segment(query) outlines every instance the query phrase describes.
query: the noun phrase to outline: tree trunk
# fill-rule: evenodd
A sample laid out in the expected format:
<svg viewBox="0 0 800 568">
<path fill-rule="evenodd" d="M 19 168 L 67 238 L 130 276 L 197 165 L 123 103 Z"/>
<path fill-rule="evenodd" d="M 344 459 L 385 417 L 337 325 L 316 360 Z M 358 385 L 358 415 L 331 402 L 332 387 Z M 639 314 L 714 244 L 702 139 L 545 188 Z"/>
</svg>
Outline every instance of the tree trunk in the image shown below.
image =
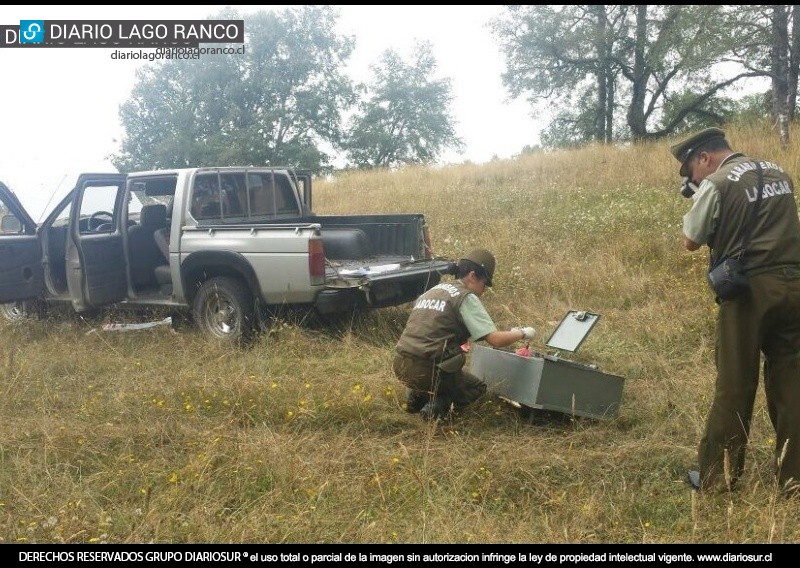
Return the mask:
<svg viewBox="0 0 800 568">
<path fill-rule="evenodd" d="M 789 45 L 788 38 L 788 19 L 785 5 L 773 5 L 771 23 L 772 36 L 771 57 L 772 85 L 773 98 L 772 119 L 779 127 L 781 146 L 785 149 L 789 143 L 789 124 L 788 99 L 789 95 L 788 54 Z"/>
<path fill-rule="evenodd" d="M 790 34 L 791 40 L 789 56 L 788 83 L 788 106 L 789 120 L 793 121 L 795 117 L 798 92 L 798 76 L 800 73 L 800 5 L 792 5 L 790 18 L 791 24 L 791 30 Z"/>
<path fill-rule="evenodd" d="M 602 68 L 597 71 L 597 81 L 598 95 L 595 110 L 595 140 L 604 143 L 608 142 L 605 126 L 605 111 L 607 103 L 607 98 L 606 71 Z"/>
<path fill-rule="evenodd" d="M 647 43 L 647 5 L 638 5 L 635 7 L 636 13 L 636 25 L 634 55 L 631 86 L 632 91 L 630 104 L 627 114 L 628 123 L 633 140 L 641 140 L 647 137 L 647 132 L 644 111 L 648 75 L 645 63 L 645 47 Z"/>
<path fill-rule="evenodd" d="M 605 114 L 606 127 L 605 130 L 608 142 L 610 143 L 614 141 L 613 132 L 613 117 L 615 105 L 615 75 L 609 74 L 607 78 L 608 83 L 607 84 L 607 104 Z"/>
<path fill-rule="evenodd" d="M 595 49 L 597 53 L 598 66 L 596 72 L 596 81 L 598 93 L 595 109 L 595 127 L 594 139 L 599 142 L 604 143 L 608 143 L 608 138 L 605 127 L 605 116 L 607 101 L 608 52 L 606 44 L 606 23 L 607 19 L 606 14 L 605 5 L 592 5 L 590 8 L 595 18 Z"/>
</svg>

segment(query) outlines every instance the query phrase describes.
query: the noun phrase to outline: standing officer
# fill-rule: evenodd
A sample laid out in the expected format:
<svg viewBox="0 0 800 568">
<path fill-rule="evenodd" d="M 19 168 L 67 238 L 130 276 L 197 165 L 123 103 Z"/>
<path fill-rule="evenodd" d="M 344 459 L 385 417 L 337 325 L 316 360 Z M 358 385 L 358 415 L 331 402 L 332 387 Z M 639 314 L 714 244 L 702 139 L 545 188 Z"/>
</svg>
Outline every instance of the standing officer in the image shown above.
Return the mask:
<svg viewBox="0 0 800 568">
<path fill-rule="evenodd" d="M 719 302 L 716 331 L 716 380 L 714 397 L 698 449 L 699 471 L 689 471 L 689 479 L 695 489 L 731 489 L 743 472 L 746 448 L 759 376 L 760 353 L 764 354 L 764 386 L 769 416 L 776 433 L 775 459 L 777 479 L 782 489 L 797 492 L 800 481 L 800 226 L 792 181 L 780 166 L 768 161 L 760 161 L 763 174 L 762 198 L 757 218 L 752 220 L 751 237 L 743 257 L 750 288 L 737 297 Z M 710 265 L 741 252 L 744 229 L 756 204 L 758 185 L 757 161 L 731 149 L 721 129 L 708 128 L 671 147 L 671 152 L 681 164 L 680 174 L 693 184 L 699 184 L 695 193 L 685 185 L 683 193 L 695 200 L 683 219 L 684 246 L 691 252 L 706 243 L 710 250 Z"/>
<path fill-rule="evenodd" d="M 530 327 L 514 328 L 509 331 L 498 331 L 479 298 L 491 284 L 495 266 L 495 257 L 486 249 L 474 249 L 458 261 L 456 279 L 453 283 L 441 283 L 421 295 L 416 301 L 404 330 L 397 344 L 393 367 L 396 377 L 408 387 L 407 412 L 420 412 L 424 419 L 442 418 L 453 407 L 459 410 L 478 399 L 486 390 L 486 385 L 474 375 L 462 369 L 467 359 L 460 346 L 469 340 L 484 340 L 495 348 L 504 347 L 523 339 L 533 339 L 534 329 Z"/>
</svg>

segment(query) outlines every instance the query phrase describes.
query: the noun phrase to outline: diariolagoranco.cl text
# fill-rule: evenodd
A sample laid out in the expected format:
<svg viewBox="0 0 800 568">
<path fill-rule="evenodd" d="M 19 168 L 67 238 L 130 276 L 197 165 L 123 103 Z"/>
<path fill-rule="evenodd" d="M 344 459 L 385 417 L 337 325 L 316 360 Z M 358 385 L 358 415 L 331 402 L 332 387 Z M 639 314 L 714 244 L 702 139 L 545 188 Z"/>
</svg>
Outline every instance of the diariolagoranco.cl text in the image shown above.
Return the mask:
<svg viewBox="0 0 800 568">
<path fill-rule="evenodd" d="M 141 50 L 125 50 L 115 49 L 111 54 L 111 59 L 118 60 L 144 60 L 149 61 L 175 59 L 198 59 L 203 55 L 242 55 L 246 52 L 243 45 L 236 47 L 200 47 L 196 48 L 168 47 L 157 48 L 153 51 Z"/>
</svg>

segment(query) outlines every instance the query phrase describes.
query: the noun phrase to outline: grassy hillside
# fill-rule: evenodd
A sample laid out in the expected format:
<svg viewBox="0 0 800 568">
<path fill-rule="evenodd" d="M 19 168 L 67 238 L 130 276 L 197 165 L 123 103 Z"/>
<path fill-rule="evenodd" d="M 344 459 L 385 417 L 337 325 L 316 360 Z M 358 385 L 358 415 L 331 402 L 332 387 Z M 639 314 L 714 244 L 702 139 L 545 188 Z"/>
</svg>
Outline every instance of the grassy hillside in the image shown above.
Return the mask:
<svg viewBox="0 0 800 568">
<path fill-rule="evenodd" d="M 538 350 L 569 308 L 601 313 L 600 321 L 574 358 L 626 378 L 619 417 L 605 422 L 582 419 L 542 422 L 490 395 L 453 421 L 433 426 L 403 412 L 404 390 L 391 373 L 392 352 L 410 306 L 380 310 L 335 329 L 288 318 L 279 321 L 248 350 L 234 351 L 211 344 L 193 330 L 116 333 L 97 331 L 103 320 L 69 319 L 0 326 L 0 542 L 141 542 L 658 543 L 797 542 L 800 538 L 800 509 L 777 495 L 771 467 L 773 434 L 759 390 L 745 472 L 739 490 L 729 495 L 695 495 L 684 483 L 713 393 L 713 335 L 716 307 L 705 283 L 706 251 L 686 253 L 680 241 L 681 217 L 690 204 L 678 194 L 677 164 L 665 142 L 625 148 L 592 147 L 477 165 L 371 173 L 347 173 L 316 185 L 315 208 L 318 213 L 423 212 L 429 221 L 437 254 L 452 258 L 477 245 L 493 249 L 498 261 L 494 287 L 483 299 L 499 326 L 533 325 Z M 735 149 L 776 161 L 800 176 L 800 153 L 779 149 L 774 133 L 744 128 L 728 132 Z"/>
</svg>

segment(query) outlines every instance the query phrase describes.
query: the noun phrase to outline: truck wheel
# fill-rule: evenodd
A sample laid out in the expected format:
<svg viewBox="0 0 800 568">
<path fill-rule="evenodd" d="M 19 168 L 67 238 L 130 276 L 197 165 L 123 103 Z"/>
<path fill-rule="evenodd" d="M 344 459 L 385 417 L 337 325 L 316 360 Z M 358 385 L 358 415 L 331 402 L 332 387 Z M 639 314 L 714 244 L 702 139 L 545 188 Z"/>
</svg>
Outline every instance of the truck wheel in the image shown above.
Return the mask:
<svg viewBox="0 0 800 568">
<path fill-rule="evenodd" d="M 255 321 L 254 299 L 249 289 L 242 281 L 235 278 L 224 276 L 220 276 L 209 279 L 202 284 L 194 299 L 192 309 L 193 319 L 202 332 L 213 338 L 238 343 L 246 341 L 252 334 Z"/>
</svg>

